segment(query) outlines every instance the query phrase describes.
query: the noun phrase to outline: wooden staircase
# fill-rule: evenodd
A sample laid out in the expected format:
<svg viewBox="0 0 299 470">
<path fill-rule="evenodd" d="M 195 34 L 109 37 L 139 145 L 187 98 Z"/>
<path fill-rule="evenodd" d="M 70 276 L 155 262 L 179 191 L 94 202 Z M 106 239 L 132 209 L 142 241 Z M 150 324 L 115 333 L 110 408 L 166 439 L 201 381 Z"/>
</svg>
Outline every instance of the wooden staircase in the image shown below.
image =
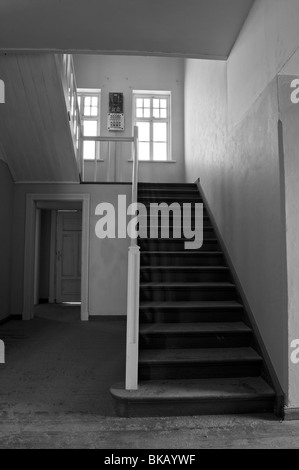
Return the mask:
<svg viewBox="0 0 299 470">
<path fill-rule="evenodd" d="M 116 401 L 117 411 L 122 416 L 158 416 L 272 412 L 275 406 L 275 392 L 269 382 L 265 364 L 258 348 L 242 302 L 206 209 L 204 207 L 204 242 L 201 249 L 194 251 L 184 250 L 185 239 L 140 239 L 141 259 L 139 362 L 139 390 L 127 392 L 122 384 L 112 387 L 111 392 Z M 196 184 L 139 184 L 139 201 L 148 206 L 152 202 L 180 202 L 203 202 Z"/>
</svg>

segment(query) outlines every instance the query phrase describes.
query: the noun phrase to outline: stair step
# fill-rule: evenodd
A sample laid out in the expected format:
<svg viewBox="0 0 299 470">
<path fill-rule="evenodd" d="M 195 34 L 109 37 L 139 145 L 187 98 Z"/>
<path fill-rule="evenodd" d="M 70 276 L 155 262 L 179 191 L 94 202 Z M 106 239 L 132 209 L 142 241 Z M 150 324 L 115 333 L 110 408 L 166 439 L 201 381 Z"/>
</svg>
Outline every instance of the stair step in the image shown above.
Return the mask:
<svg viewBox="0 0 299 470">
<path fill-rule="evenodd" d="M 239 303 L 235 301 L 184 301 L 179 302 L 166 301 L 162 302 L 140 302 L 140 321 L 143 323 L 151 323 L 156 322 L 165 323 L 194 322 L 230 322 L 242 320 L 243 312 L 243 306 Z"/>
<path fill-rule="evenodd" d="M 193 266 L 142 266 L 140 272 L 140 278 L 142 283 L 151 282 L 217 282 L 229 282 L 231 279 L 229 268 L 220 266 L 201 267 Z"/>
<path fill-rule="evenodd" d="M 141 238 L 137 241 L 142 251 L 183 251 L 185 248 L 185 243 L 191 241 L 185 238 L 178 239 L 170 238 L 165 239 L 159 238 L 147 239 Z M 219 252 L 220 248 L 218 241 L 215 239 L 204 239 L 203 244 L 201 248 L 194 251 L 200 251 Z"/>
<path fill-rule="evenodd" d="M 243 377 L 241 378 L 217 378 L 190 380 L 167 380 L 140 382 L 138 391 L 126 391 L 123 384 L 117 384 L 109 390 L 115 399 L 121 416 L 186 416 L 247 413 L 274 411 L 275 391 L 260 377 Z"/>
<path fill-rule="evenodd" d="M 234 334 L 251 333 L 252 331 L 245 323 L 239 322 L 228 322 L 224 323 L 188 323 L 168 324 L 170 323 L 162 324 L 157 323 L 153 324 L 142 324 L 140 327 L 140 334 L 147 335 L 179 335 L 183 334 L 192 335 L 197 335 L 222 334 L 229 333 Z"/>
<path fill-rule="evenodd" d="M 165 203 L 169 204 L 178 203 L 181 205 L 181 203 L 187 203 L 196 204 L 194 203 L 202 204 L 203 200 L 198 193 L 187 194 L 177 193 L 179 194 L 169 196 L 157 194 L 158 195 L 141 195 L 143 196 L 138 195 L 138 202 L 147 205 L 152 203 L 159 204 Z"/>
<path fill-rule="evenodd" d="M 252 336 L 252 330 L 241 322 L 228 323 L 168 323 L 142 324 L 140 327 L 140 347 L 143 349 L 153 349 L 204 348 L 221 348 L 244 347 L 250 347 Z"/>
<path fill-rule="evenodd" d="M 234 284 L 221 282 L 208 283 L 200 282 L 195 283 L 188 282 L 178 283 L 180 282 L 156 283 L 140 283 L 140 300 L 142 301 L 146 300 L 159 301 L 181 301 L 186 300 L 193 301 L 200 300 L 204 301 L 213 300 L 236 300 L 236 289 Z"/>
<path fill-rule="evenodd" d="M 240 377 L 244 376 L 253 377 L 259 376 L 261 372 L 262 359 L 256 351 L 249 347 L 244 348 L 224 348 L 190 349 L 151 349 L 141 350 L 139 356 L 139 376 L 140 380 L 180 379 L 207 378 Z"/>
<path fill-rule="evenodd" d="M 170 189 L 174 189 L 178 191 L 188 189 L 196 189 L 198 192 L 198 188 L 197 184 L 183 183 L 138 183 L 138 190 L 151 189 L 157 189 L 155 190 L 163 189 L 161 190 Z"/>
<path fill-rule="evenodd" d="M 141 265 L 162 266 L 220 266 L 225 264 L 224 256 L 222 252 L 214 252 L 194 251 L 186 250 L 181 252 L 177 251 L 147 251 L 149 252 L 141 251 Z"/>
</svg>

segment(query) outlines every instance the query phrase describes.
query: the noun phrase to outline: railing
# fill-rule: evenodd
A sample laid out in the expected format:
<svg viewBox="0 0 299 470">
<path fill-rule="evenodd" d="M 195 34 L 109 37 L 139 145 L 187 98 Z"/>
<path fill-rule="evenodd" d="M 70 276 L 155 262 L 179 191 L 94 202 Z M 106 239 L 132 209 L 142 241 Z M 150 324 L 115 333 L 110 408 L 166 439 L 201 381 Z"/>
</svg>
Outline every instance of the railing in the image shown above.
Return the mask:
<svg viewBox="0 0 299 470">
<path fill-rule="evenodd" d="M 129 248 L 128 259 L 128 275 L 127 298 L 127 335 L 126 358 L 126 377 L 125 386 L 127 390 L 137 390 L 138 386 L 138 360 L 139 338 L 139 299 L 140 277 L 140 250 L 136 239 L 131 238 L 131 244 Z M 110 151 L 110 143 L 125 142 L 132 143 L 134 147 L 133 156 L 132 197 L 132 203 L 137 211 L 138 195 L 138 127 L 134 126 L 134 137 L 91 137 L 83 136 L 82 141 L 108 142 Z M 97 167 L 94 171 L 96 175 Z"/>
<path fill-rule="evenodd" d="M 107 182 L 113 181 L 114 182 L 121 182 L 117 181 L 116 166 L 116 156 L 114 151 L 114 162 L 112 160 L 111 144 L 124 143 L 134 143 L 134 137 L 116 137 L 108 136 L 104 137 L 98 136 L 82 136 L 82 142 L 108 143 L 108 167 L 106 179 Z M 103 153 L 102 148 L 100 152 L 101 157 L 101 161 L 96 154 L 94 161 L 94 177 L 93 175 L 94 182 L 98 182 L 98 162 L 100 161 L 102 162 L 107 161 L 102 158 Z M 111 170 L 113 162 L 114 164 L 114 176 L 112 179 Z M 138 131 L 138 127 L 136 125 L 137 129 Z"/>
<path fill-rule="evenodd" d="M 76 83 L 73 59 L 72 55 L 68 54 L 61 55 L 57 55 L 56 57 L 62 81 L 64 95 L 67 108 L 71 134 L 73 141 L 77 164 L 81 180 L 84 180 L 83 144 L 82 140 L 83 134 L 83 129 L 81 119 Z"/>
</svg>

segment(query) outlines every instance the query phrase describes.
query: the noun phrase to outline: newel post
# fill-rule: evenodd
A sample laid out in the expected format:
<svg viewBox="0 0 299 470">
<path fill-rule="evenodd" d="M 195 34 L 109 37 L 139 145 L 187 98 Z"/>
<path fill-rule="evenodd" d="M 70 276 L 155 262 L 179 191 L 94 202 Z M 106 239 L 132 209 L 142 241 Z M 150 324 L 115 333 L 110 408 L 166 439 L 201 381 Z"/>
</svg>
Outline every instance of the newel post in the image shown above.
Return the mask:
<svg viewBox="0 0 299 470">
<path fill-rule="evenodd" d="M 138 359 L 139 337 L 139 299 L 140 277 L 140 247 L 136 245 L 129 248 L 128 261 L 128 282 L 127 305 L 127 341 L 126 364 L 126 390 L 138 390 Z"/>
</svg>

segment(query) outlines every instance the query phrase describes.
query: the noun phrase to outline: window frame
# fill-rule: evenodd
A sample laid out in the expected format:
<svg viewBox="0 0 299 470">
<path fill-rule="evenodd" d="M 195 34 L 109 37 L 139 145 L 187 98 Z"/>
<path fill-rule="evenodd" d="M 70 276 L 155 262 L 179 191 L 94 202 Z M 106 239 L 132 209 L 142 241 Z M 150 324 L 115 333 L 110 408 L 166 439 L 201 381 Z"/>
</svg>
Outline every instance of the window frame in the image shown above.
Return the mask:
<svg viewBox="0 0 299 470">
<path fill-rule="evenodd" d="M 139 157 L 139 162 L 151 162 L 160 163 L 171 162 L 173 161 L 172 157 L 171 134 L 172 136 L 172 108 L 171 91 L 151 91 L 133 90 L 133 126 L 137 125 L 137 122 L 148 122 L 150 125 L 150 159 L 143 159 Z M 167 140 L 166 144 L 167 158 L 163 160 L 161 159 L 154 159 L 154 146 L 153 133 L 154 123 L 167 123 Z M 167 102 L 167 118 L 155 118 L 153 115 L 153 99 L 165 99 Z M 137 99 L 150 99 L 151 101 L 150 107 L 151 113 L 150 118 L 141 118 L 137 117 Z"/>
<path fill-rule="evenodd" d="M 84 121 L 93 121 L 97 120 L 97 137 L 99 137 L 101 132 L 101 89 L 78 88 L 77 90 L 78 98 L 81 97 L 80 105 L 78 101 L 80 113 L 82 127 L 84 130 Z M 84 103 L 82 97 L 98 97 L 98 116 L 84 116 Z M 88 162 L 97 161 L 101 161 L 100 152 L 100 142 L 95 141 L 95 158 L 89 158 L 85 157 L 83 152 L 83 157 L 84 161 L 90 161 Z"/>
</svg>

